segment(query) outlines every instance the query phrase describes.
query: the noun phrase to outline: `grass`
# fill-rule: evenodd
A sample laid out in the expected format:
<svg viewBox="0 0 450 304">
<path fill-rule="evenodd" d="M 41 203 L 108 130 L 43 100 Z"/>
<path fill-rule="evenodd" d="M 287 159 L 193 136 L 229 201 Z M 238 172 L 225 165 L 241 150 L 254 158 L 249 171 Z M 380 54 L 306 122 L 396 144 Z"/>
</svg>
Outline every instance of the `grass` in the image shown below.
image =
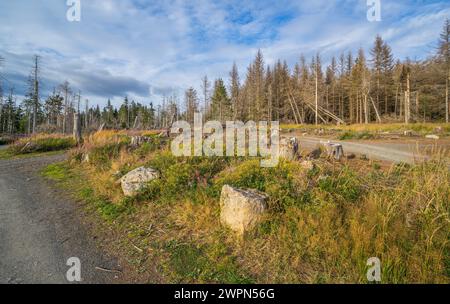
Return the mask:
<svg viewBox="0 0 450 304">
<path fill-rule="evenodd" d="M 14 138 L 10 136 L 6 135 L 2 136 L 0 134 L 0 146 L 3 145 L 8 145 L 14 142 Z"/>
<path fill-rule="evenodd" d="M 442 127 L 442 132 L 439 136 L 450 136 L 450 124 L 442 123 L 419 123 L 407 124 L 395 123 L 377 124 L 373 123 L 371 124 L 365 124 L 343 125 L 338 126 L 334 125 L 321 125 L 317 126 L 313 125 L 301 125 L 287 124 L 281 125 L 281 129 L 285 131 L 290 130 L 301 130 L 305 132 L 310 132 L 321 129 L 325 131 L 325 133 L 338 134 L 338 138 L 343 139 L 371 139 L 382 133 L 396 133 L 401 134 L 405 131 L 411 130 L 422 136 L 429 134 L 435 134 L 438 127 Z"/>
<path fill-rule="evenodd" d="M 76 144 L 75 140 L 71 137 L 67 137 L 62 135 L 38 135 L 27 138 L 23 138 L 17 141 L 6 149 L 6 153 L 13 156 L 37 153 L 52 152 L 57 151 L 66 150 L 75 146 Z"/>
<path fill-rule="evenodd" d="M 0 150 L 0 159 L 16 159 L 34 157 L 46 155 L 55 155 L 67 150 L 75 146 L 76 144 L 74 140 L 70 137 L 65 136 L 56 134 L 52 135 L 43 134 L 39 134 L 34 136 L 20 139 L 16 141 L 10 145 L 5 149 Z"/>
<path fill-rule="evenodd" d="M 374 135 L 367 131 L 360 132 L 350 131 L 344 131 L 346 132 L 339 136 L 339 139 L 342 140 L 356 139 L 361 140 L 370 139 L 374 139 L 375 137 Z"/>
<path fill-rule="evenodd" d="M 308 172 L 296 162 L 282 161 L 274 168 L 260 168 L 258 160 L 219 158 L 174 158 L 162 143 L 144 153 L 127 145 L 126 134 L 108 133 L 94 135 L 78 153 L 88 153 L 108 144 L 103 137 L 116 138 L 117 149 L 109 147 L 106 151 L 118 151 L 108 155 L 108 163 L 105 167 L 100 157 L 83 164 L 76 156 L 68 163 L 50 166 L 43 174 L 75 189 L 77 197 L 84 200 L 119 237 L 128 249 L 130 243 L 141 249 L 142 253 L 131 253 L 130 261 L 143 273 L 147 273 L 157 265 L 162 282 L 206 283 L 366 283 L 367 259 L 377 256 L 382 262 L 382 283 L 449 283 L 450 193 L 450 174 L 445 159 L 435 159 L 419 165 L 394 165 L 388 168 L 369 162 L 340 163 L 318 160 L 314 170 Z M 219 199 L 221 187 L 226 184 L 263 191 L 269 196 L 269 211 L 258 227 L 241 242 L 219 222 Z M 161 179 L 151 183 L 136 197 L 124 198 L 116 182 L 124 174 L 141 165 L 151 166 L 161 172 Z"/>
<path fill-rule="evenodd" d="M 16 155 L 6 149 L 4 150 L 0 150 L 0 159 L 6 160 L 9 159 L 23 159 L 35 157 L 57 155 L 65 153 L 65 150 L 60 151 L 42 152 L 37 152 L 24 154 L 20 154 Z"/>
<path fill-rule="evenodd" d="M 241 284 L 252 283 L 252 280 L 241 273 L 233 257 L 228 257 L 226 253 L 226 247 L 218 243 L 214 248 L 204 246 L 199 248 L 192 244 L 179 243 L 175 241 L 170 241 L 165 244 L 166 250 L 169 254 L 168 265 L 170 269 L 168 273 L 172 276 L 171 281 L 176 282 L 217 283 L 225 282 L 233 284 Z"/>
</svg>

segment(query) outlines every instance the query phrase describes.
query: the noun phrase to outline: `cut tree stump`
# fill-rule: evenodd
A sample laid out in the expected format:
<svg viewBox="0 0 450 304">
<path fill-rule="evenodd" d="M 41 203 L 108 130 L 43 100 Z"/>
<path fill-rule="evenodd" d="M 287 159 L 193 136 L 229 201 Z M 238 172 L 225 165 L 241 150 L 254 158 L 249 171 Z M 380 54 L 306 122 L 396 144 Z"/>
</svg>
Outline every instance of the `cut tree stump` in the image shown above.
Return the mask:
<svg viewBox="0 0 450 304">
<path fill-rule="evenodd" d="M 150 137 L 142 136 L 132 136 L 131 139 L 131 146 L 134 147 L 139 147 L 143 144 L 146 143 L 151 142 L 151 138 Z"/>
<path fill-rule="evenodd" d="M 328 142 L 326 143 L 322 143 L 325 148 L 328 157 L 330 158 L 334 158 L 334 159 L 339 161 L 340 160 L 344 157 L 344 152 L 343 147 L 341 144 L 337 144 Z"/>
</svg>

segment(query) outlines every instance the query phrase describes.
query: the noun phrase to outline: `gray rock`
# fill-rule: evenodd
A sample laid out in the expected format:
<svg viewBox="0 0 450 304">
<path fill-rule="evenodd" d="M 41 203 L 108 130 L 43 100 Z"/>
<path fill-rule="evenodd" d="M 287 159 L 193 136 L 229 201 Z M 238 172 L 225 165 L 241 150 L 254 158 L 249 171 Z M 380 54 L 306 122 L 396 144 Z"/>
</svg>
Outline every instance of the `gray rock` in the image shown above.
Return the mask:
<svg viewBox="0 0 450 304">
<path fill-rule="evenodd" d="M 226 185 L 222 189 L 220 204 L 220 219 L 222 224 L 228 227 L 239 235 L 243 236 L 245 232 L 251 230 L 259 221 L 262 215 L 266 211 L 267 207 L 266 203 L 268 198 L 265 194 L 255 190 L 234 188 L 230 186 Z"/>
<path fill-rule="evenodd" d="M 149 182 L 159 178 L 159 172 L 151 168 L 140 167 L 130 172 L 124 176 L 120 179 L 122 189 L 126 197 L 127 196 L 134 196 L 148 184 Z"/>
</svg>

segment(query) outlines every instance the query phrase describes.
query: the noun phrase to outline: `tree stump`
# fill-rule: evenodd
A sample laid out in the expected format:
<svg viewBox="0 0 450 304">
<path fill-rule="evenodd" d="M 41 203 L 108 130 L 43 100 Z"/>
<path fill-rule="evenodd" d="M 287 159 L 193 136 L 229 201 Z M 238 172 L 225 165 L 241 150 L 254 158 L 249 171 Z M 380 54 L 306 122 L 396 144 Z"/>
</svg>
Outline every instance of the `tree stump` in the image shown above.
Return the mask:
<svg viewBox="0 0 450 304">
<path fill-rule="evenodd" d="M 143 136 L 132 136 L 131 139 L 131 146 L 134 147 L 139 147 L 143 144 L 146 143 L 151 142 L 151 138 Z"/>
<path fill-rule="evenodd" d="M 328 142 L 323 144 L 327 153 L 327 156 L 330 158 L 334 158 L 334 159 L 339 161 L 340 160 L 344 157 L 344 152 L 343 147 L 341 144 L 337 144 Z"/>
</svg>

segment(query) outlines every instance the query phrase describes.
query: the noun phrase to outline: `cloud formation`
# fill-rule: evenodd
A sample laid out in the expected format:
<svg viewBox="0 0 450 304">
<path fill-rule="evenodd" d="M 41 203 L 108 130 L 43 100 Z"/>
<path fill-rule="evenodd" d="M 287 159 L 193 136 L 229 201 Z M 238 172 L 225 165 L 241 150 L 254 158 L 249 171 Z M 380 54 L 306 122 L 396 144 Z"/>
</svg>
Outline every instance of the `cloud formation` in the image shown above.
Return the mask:
<svg viewBox="0 0 450 304">
<path fill-rule="evenodd" d="M 207 74 L 210 79 L 218 77 L 226 78 L 233 62 L 237 63 L 243 78 L 247 66 L 258 49 L 262 49 L 266 63 L 272 64 L 279 58 L 293 65 L 302 53 L 308 58 L 316 52 L 320 52 L 326 63 L 332 55 L 362 47 L 369 49 L 376 34 L 381 34 L 391 45 L 397 57 L 426 58 L 433 51 L 444 19 L 450 16 L 450 9 L 446 0 L 434 1 L 408 0 L 390 1 L 382 0 L 382 22 L 369 23 L 366 18 L 367 7 L 366 0 L 241 1 L 233 0 L 216 1 L 208 0 L 183 1 L 179 0 L 158 1 L 142 0 L 81 0 L 82 7 L 81 22 L 68 22 L 66 18 L 67 7 L 64 0 L 0 1 L 0 55 L 6 59 L 3 73 L 19 94 L 24 94 L 27 76 L 31 68 L 33 53 L 42 56 L 42 73 L 44 89 L 48 92 L 64 80 L 68 81 L 94 103 L 104 104 L 108 98 L 117 101 L 127 95 L 141 102 L 159 101 L 163 95 L 176 93 L 179 97 L 188 86 L 200 87 L 201 78 Z"/>
</svg>

